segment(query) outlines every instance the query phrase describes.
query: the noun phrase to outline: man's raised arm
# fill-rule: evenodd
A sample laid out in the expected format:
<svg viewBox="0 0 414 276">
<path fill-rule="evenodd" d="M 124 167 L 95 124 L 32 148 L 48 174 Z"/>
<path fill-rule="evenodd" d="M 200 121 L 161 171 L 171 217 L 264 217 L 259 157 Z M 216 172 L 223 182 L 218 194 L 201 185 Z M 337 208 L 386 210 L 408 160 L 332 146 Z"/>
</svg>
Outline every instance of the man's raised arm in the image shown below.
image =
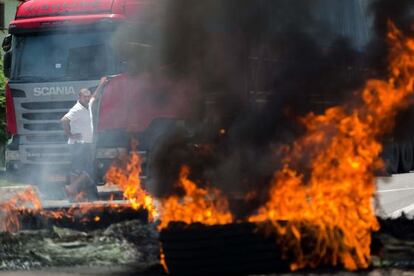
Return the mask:
<svg viewBox="0 0 414 276">
<path fill-rule="evenodd" d="M 109 81 L 107 77 L 102 77 L 100 80 L 99 84 L 92 96 L 91 99 L 95 100 L 99 100 L 99 99 L 102 94 L 103 89 L 105 86 Z"/>
</svg>

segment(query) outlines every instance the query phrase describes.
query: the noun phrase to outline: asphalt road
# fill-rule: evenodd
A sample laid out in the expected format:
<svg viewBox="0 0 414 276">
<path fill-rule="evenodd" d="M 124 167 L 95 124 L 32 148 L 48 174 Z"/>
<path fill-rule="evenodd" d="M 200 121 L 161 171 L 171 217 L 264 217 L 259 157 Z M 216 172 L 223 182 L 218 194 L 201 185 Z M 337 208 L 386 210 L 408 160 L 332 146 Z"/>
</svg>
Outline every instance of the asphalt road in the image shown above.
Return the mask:
<svg viewBox="0 0 414 276">
<path fill-rule="evenodd" d="M 406 214 L 410 217 L 414 217 L 414 173 L 407 173 L 405 174 L 401 174 L 393 175 L 389 177 L 379 177 L 377 180 L 377 198 L 382 209 L 383 210 L 377 214 L 383 217 L 396 217 L 400 216 L 403 211 Z"/>
</svg>

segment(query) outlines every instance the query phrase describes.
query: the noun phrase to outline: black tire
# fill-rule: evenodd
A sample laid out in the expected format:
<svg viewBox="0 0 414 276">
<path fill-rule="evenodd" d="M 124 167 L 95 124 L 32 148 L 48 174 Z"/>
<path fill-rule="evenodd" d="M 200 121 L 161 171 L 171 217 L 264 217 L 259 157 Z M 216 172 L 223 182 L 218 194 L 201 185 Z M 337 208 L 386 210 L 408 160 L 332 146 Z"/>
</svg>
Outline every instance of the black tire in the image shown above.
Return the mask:
<svg viewBox="0 0 414 276">
<path fill-rule="evenodd" d="M 387 173 L 392 174 L 398 173 L 400 158 L 400 153 L 399 144 L 395 143 L 393 143 L 386 146 L 385 147 L 383 151 L 382 156 L 384 160 L 387 172 Z"/>
<path fill-rule="evenodd" d="M 175 229 L 170 227 L 161 232 L 160 237 L 165 255 L 165 260 L 171 274 L 178 275 L 234 275 L 259 274 L 284 271 L 289 271 L 288 262 L 282 260 L 281 256 L 274 239 L 270 238 L 266 238 L 261 234 L 257 232 L 254 224 L 246 223 L 234 224 L 210 226 L 205 226 L 199 225 L 187 227 L 186 226 Z"/>
<path fill-rule="evenodd" d="M 400 150 L 399 158 L 400 156 L 398 172 L 401 173 L 406 173 L 410 171 L 412 169 L 413 165 L 413 146 L 411 142 L 407 142 L 399 144 L 399 152 Z"/>
<path fill-rule="evenodd" d="M 411 147 L 412 157 L 412 163 L 411 167 L 409 171 L 410 171 L 414 170 L 414 140 L 413 140 L 409 142 Z"/>
</svg>

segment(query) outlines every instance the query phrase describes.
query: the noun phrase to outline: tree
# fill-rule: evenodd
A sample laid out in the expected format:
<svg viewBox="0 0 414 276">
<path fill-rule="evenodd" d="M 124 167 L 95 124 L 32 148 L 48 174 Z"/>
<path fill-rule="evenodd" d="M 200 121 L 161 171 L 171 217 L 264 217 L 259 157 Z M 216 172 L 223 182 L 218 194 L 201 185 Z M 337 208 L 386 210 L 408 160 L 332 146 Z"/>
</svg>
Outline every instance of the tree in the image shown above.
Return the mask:
<svg viewBox="0 0 414 276">
<path fill-rule="evenodd" d="M 6 79 L 3 73 L 3 59 L 1 55 L 0 62 L 0 145 L 4 145 L 7 141 L 8 137 L 6 130 L 6 118 L 5 99 L 5 91 Z"/>
</svg>

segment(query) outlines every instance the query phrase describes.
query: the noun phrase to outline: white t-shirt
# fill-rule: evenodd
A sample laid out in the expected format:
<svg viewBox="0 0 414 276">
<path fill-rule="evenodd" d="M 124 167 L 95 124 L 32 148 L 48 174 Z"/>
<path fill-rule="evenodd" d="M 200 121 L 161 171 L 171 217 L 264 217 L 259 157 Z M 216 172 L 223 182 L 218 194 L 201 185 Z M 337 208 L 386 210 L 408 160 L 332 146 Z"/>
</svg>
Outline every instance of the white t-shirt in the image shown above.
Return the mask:
<svg viewBox="0 0 414 276">
<path fill-rule="evenodd" d="M 68 112 L 64 117 L 70 120 L 71 133 L 74 134 L 81 133 L 81 140 L 76 140 L 69 138 L 68 144 L 74 144 L 75 142 L 84 143 L 93 143 L 93 132 L 92 127 L 91 116 L 90 111 L 81 104 L 80 105 L 79 100 Z"/>
</svg>

